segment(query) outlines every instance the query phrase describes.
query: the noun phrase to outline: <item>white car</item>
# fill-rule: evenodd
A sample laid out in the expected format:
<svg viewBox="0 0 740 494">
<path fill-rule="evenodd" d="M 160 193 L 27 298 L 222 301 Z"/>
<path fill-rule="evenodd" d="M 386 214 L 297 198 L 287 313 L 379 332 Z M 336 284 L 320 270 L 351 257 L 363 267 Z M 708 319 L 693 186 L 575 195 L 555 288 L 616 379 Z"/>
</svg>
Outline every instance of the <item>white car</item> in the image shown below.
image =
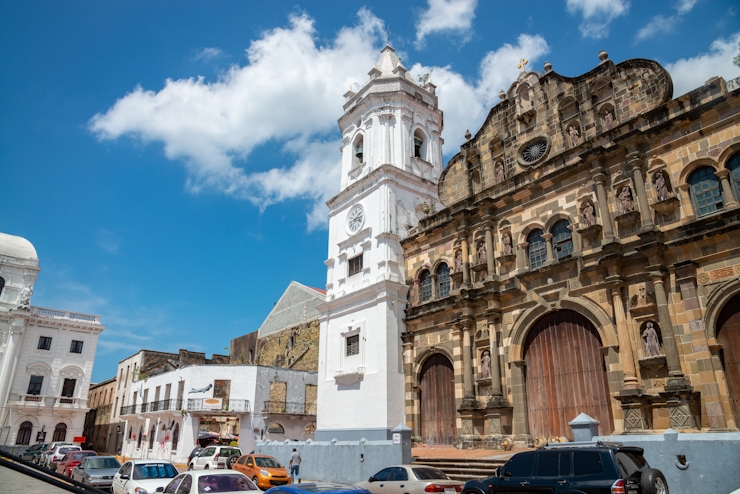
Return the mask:
<svg viewBox="0 0 740 494">
<path fill-rule="evenodd" d="M 79 446 L 68 444 L 59 444 L 50 451 L 45 457 L 43 466 L 52 470 L 52 471 L 56 471 L 57 465 L 67 453 L 74 451 L 80 451 L 83 449 Z"/>
<path fill-rule="evenodd" d="M 158 488 L 166 486 L 170 481 L 178 475 L 178 471 L 172 463 L 166 460 L 148 460 L 141 459 L 126 461 L 114 476 L 112 484 L 112 490 L 113 494 L 153 494 Z"/>
<path fill-rule="evenodd" d="M 220 469 L 231 468 L 233 464 L 242 454 L 239 448 L 227 446 L 210 446 L 202 450 L 200 454 L 192 459 L 188 466 L 190 470 L 213 469 Z"/>
<path fill-rule="evenodd" d="M 433 493 L 456 494 L 461 492 L 464 482 L 451 480 L 444 472 L 432 467 L 421 465 L 395 465 L 386 468 L 371 476 L 368 481 L 354 484 L 356 486 L 366 489 L 373 494 L 420 494 Z"/>
<path fill-rule="evenodd" d="M 202 471 L 190 471 L 180 474 L 175 478 L 163 489 L 158 489 L 157 492 L 163 492 L 166 494 L 201 494 L 205 493 L 210 494 L 230 493 L 248 491 L 260 491 L 248 477 L 239 472 L 231 470 L 206 470 Z"/>
</svg>

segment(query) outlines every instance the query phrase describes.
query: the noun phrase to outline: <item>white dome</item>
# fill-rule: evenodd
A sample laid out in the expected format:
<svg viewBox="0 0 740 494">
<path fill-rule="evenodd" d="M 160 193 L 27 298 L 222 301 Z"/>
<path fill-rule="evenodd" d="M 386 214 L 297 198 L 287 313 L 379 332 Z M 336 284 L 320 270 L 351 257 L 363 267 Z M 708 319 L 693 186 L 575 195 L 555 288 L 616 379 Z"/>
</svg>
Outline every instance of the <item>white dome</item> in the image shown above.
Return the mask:
<svg viewBox="0 0 740 494">
<path fill-rule="evenodd" d="M 27 240 L 21 237 L 7 234 L 0 232 L 0 255 L 8 256 L 28 260 L 37 260 L 37 252 L 33 245 Z"/>
</svg>

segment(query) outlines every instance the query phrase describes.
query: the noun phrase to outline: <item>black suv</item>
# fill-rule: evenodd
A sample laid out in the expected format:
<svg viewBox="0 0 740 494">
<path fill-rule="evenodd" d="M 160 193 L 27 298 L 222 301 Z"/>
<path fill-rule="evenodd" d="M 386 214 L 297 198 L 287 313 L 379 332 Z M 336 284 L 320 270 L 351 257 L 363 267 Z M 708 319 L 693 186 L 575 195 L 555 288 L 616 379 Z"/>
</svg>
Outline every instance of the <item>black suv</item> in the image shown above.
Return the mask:
<svg viewBox="0 0 740 494">
<path fill-rule="evenodd" d="M 495 477 L 479 480 L 472 480 L 465 483 L 462 494 L 489 494 L 500 493 L 541 494 L 556 493 L 617 494 L 669 494 L 666 478 L 659 470 L 650 468 L 643 456 L 643 448 L 624 446 L 620 443 L 588 442 L 586 443 L 561 443 L 538 450 L 519 453 L 510 458 L 508 462 L 498 469 Z"/>
</svg>

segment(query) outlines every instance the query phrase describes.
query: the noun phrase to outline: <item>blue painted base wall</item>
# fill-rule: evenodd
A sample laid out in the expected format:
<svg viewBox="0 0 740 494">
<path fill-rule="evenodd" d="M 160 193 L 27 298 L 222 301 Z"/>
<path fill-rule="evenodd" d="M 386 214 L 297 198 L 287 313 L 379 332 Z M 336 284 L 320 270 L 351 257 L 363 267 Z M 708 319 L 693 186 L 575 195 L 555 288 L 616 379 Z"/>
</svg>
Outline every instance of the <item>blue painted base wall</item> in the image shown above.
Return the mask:
<svg viewBox="0 0 740 494">
<path fill-rule="evenodd" d="M 596 436 L 594 440 L 620 442 L 627 446 L 636 446 L 645 449 L 644 455 L 651 467 L 661 470 L 665 476 L 671 493 L 698 493 L 725 494 L 740 488 L 740 433 L 735 432 L 721 433 L 680 433 L 669 428 L 663 435 L 638 435 Z M 685 455 L 688 467 L 684 469 L 678 467 L 677 455 Z"/>
<path fill-rule="evenodd" d="M 410 437 L 397 444 L 390 440 L 370 441 L 366 440 L 354 441 L 339 441 L 335 439 L 330 441 L 288 441 L 280 442 L 274 441 L 256 442 L 255 453 L 271 455 L 287 467 L 294 447 L 301 455 L 300 475 L 302 481 L 327 481 L 351 484 L 366 480 L 372 475 L 389 465 L 409 463 L 411 459 Z"/>
</svg>

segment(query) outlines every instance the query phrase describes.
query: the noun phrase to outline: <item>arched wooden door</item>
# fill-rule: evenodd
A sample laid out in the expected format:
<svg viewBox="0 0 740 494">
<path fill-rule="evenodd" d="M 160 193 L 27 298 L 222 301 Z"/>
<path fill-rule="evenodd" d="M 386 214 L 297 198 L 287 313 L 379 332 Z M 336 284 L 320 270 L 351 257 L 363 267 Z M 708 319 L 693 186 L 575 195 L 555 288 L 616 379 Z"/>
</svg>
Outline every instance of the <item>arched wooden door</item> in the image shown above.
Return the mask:
<svg viewBox="0 0 740 494">
<path fill-rule="evenodd" d="M 456 419 L 454 389 L 454 372 L 452 364 L 447 357 L 441 354 L 434 354 L 427 359 L 422 366 L 420 399 L 421 431 L 422 439 L 425 444 L 453 444 L 455 436 L 455 425 Z"/>
<path fill-rule="evenodd" d="M 730 399 L 736 423 L 740 423 L 740 404 L 739 400 L 740 390 L 740 295 L 736 295 L 727 303 L 720 313 L 717 324 L 717 342 L 722 345 L 721 358 Z"/>
<path fill-rule="evenodd" d="M 568 424 L 582 412 L 600 421 L 599 433 L 606 436 L 614 430 L 605 369 L 600 349 L 601 341 L 592 323 L 584 316 L 574 311 L 562 310 L 545 315 L 539 319 L 528 333 L 524 348 L 526 365 L 526 392 L 530 435 L 534 438 L 558 436 L 573 439 L 572 430 Z"/>
</svg>

